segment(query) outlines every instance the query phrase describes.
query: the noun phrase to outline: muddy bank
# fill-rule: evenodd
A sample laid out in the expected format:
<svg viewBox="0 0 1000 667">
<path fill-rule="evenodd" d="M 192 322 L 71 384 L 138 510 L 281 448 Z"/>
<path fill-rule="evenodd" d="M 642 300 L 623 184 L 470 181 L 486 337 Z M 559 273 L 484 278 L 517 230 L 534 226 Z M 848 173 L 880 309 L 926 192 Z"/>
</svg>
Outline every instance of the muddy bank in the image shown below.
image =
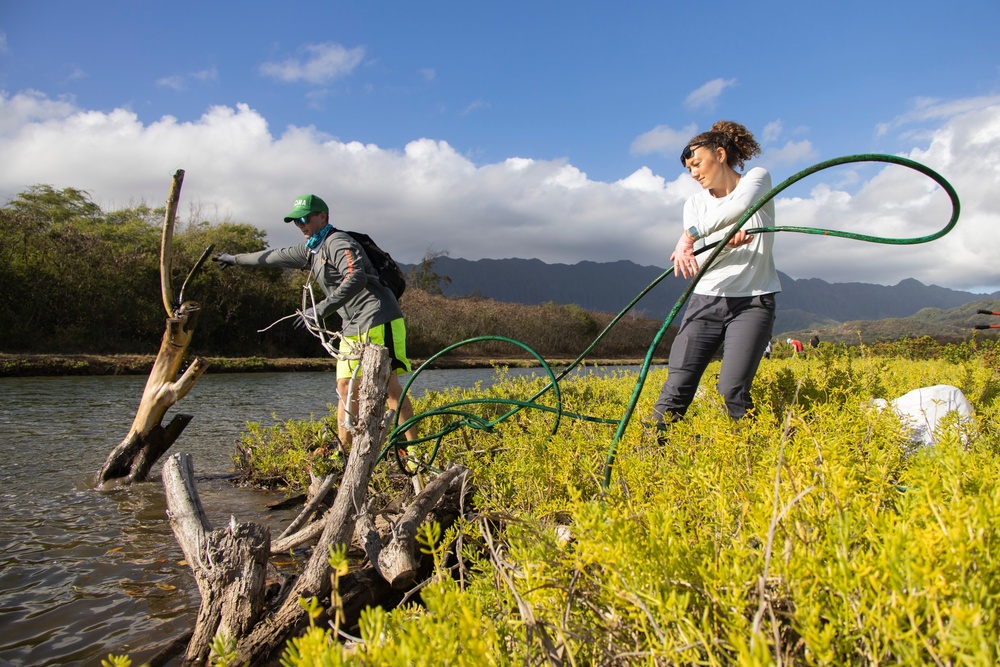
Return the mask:
<svg viewBox="0 0 1000 667">
<path fill-rule="evenodd" d="M 151 355 L 66 355 L 12 354 L 0 353 L 0 377 L 62 376 L 75 375 L 147 375 L 152 367 L 155 357 Z M 336 361 L 329 358 L 264 358 L 260 357 L 238 358 L 205 357 L 210 365 L 208 373 L 283 372 L 335 372 Z M 505 367 L 520 368 L 539 366 L 534 358 L 514 358 L 494 359 L 483 357 L 466 357 L 456 356 L 436 359 L 431 367 L 440 369 Z M 633 359 L 620 360 L 598 359 L 587 359 L 586 366 L 640 365 L 643 360 Z M 572 359 L 545 360 L 554 368 L 559 368 L 571 363 Z M 424 360 L 413 360 L 413 369 L 417 368 Z M 659 359 L 653 362 L 662 365 L 666 360 Z"/>
</svg>

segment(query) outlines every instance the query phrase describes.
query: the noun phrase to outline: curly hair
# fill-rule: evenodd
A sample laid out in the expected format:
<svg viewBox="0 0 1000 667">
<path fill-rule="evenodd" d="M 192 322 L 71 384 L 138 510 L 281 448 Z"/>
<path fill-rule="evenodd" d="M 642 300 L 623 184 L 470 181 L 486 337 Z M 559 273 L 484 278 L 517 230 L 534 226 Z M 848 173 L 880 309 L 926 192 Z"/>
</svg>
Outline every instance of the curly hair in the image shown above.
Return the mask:
<svg viewBox="0 0 1000 667">
<path fill-rule="evenodd" d="M 681 163 L 686 166 L 686 160 L 684 156 L 691 147 L 704 146 L 712 148 L 722 148 L 726 151 L 727 163 L 732 168 L 742 170 L 744 162 L 761 153 L 761 148 L 751 132 L 744 126 L 733 121 L 719 120 L 713 124 L 710 130 L 693 137 L 687 145 L 681 157 Z"/>
</svg>

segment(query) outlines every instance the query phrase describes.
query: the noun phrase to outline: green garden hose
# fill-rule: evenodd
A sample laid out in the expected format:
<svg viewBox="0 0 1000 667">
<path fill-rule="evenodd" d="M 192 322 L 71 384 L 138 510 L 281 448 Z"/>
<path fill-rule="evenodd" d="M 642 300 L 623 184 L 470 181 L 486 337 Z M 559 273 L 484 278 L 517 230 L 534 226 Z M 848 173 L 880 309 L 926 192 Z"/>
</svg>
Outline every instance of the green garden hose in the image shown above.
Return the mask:
<svg viewBox="0 0 1000 667">
<path fill-rule="evenodd" d="M 563 410 L 559 382 L 583 362 L 590 353 L 619 321 L 647 294 L 673 271 L 673 267 L 666 270 L 643 290 L 618 314 L 580 355 L 557 375 L 539 354 L 526 345 L 510 338 L 495 336 L 481 336 L 453 344 L 430 358 L 414 371 L 403 389 L 404 397 L 417 376 L 439 357 L 467 344 L 485 341 L 498 341 L 521 347 L 532 355 L 542 366 L 549 378 L 548 384 L 525 400 L 489 398 L 469 399 L 452 403 L 415 415 L 401 424 L 397 422 L 389 436 L 383 457 L 390 451 L 397 451 L 397 461 L 404 470 L 398 447 L 434 441 L 433 451 L 420 462 L 430 470 L 444 437 L 464 426 L 491 432 L 495 426 L 526 408 L 543 411 L 554 415 L 551 433 L 556 433 L 563 417 L 617 425 L 604 465 L 602 491 L 606 491 L 610 483 L 618 445 L 633 415 L 652 363 L 653 356 L 663 337 L 701 278 L 724 250 L 728 243 L 748 220 L 771 199 L 795 183 L 817 172 L 839 165 L 860 162 L 880 162 L 901 165 L 924 174 L 941 186 L 951 199 L 952 214 L 948 222 L 941 230 L 925 236 L 910 238 L 891 238 L 811 227 L 779 226 L 754 229 L 754 233 L 792 232 L 845 238 L 873 243 L 897 245 L 912 245 L 930 242 L 947 234 L 956 224 L 961 211 L 957 193 L 948 181 L 932 169 L 907 158 L 881 154 L 859 154 L 824 161 L 799 172 L 773 188 L 750 207 L 721 240 L 698 250 L 696 254 L 712 251 L 676 302 L 649 346 L 631 397 L 621 418 L 616 420 L 580 415 Z M 456 418 L 437 432 L 421 437 L 417 441 L 405 442 L 404 431 L 432 416 L 448 416 Z M 511 407 L 507 412 L 488 420 L 466 411 L 466 405 L 493 404 Z M 535 401 L 551 390 L 555 398 L 555 406 L 541 405 Z"/>
</svg>

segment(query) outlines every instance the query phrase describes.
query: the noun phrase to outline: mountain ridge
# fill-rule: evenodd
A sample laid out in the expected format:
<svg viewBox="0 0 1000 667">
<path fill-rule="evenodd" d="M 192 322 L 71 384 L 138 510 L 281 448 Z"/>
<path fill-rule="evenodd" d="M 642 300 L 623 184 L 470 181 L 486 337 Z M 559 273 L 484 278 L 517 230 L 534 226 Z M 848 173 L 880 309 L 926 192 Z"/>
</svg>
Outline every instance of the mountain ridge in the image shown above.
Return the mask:
<svg viewBox="0 0 1000 667">
<path fill-rule="evenodd" d="M 629 260 L 606 262 L 582 261 L 575 264 L 549 264 L 537 259 L 510 258 L 470 260 L 440 256 L 434 262 L 432 271 L 451 280 L 441 288 L 446 296 L 479 296 L 499 301 L 535 305 L 543 303 L 574 304 L 587 310 L 618 313 L 667 270 L 659 267 L 639 265 Z M 1000 291 L 990 294 L 966 292 L 922 283 L 914 278 L 905 278 L 893 286 L 857 282 L 832 283 L 816 278 L 795 279 L 779 271 L 782 289 L 778 302 L 774 332 L 776 336 L 791 332 L 831 330 L 853 322 L 911 318 L 923 309 L 948 310 L 979 301 L 985 302 L 1000 298 Z M 665 317 L 687 286 L 688 282 L 670 275 L 664 278 L 637 303 L 634 310 L 654 318 Z M 925 331 L 932 322 L 918 328 Z M 403 265 L 407 271 L 413 265 Z"/>
</svg>

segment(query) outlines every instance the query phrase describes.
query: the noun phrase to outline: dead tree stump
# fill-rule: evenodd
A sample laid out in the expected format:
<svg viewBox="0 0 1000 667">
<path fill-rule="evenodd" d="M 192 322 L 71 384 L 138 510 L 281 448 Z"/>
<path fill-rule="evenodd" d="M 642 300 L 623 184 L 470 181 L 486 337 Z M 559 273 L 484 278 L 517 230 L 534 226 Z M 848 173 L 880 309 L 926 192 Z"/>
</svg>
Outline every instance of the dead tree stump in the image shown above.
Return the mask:
<svg viewBox="0 0 1000 667">
<path fill-rule="evenodd" d="M 401 588 L 412 584 L 420 566 L 420 559 L 416 551 L 416 539 L 418 526 L 442 497 L 452 483 L 464 473 L 465 469 L 459 466 L 452 466 L 432 480 L 407 508 L 395 526 L 393 540 L 376 555 L 379 572 L 393 588 Z"/>
<path fill-rule="evenodd" d="M 314 596 L 321 599 L 328 598 L 332 588 L 329 549 L 333 546 L 349 546 L 354 532 L 357 515 L 364 506 L 371 474 L 386 435 L 387 425 L 385 418 L 388 380 L 390 369 L 386 347 L 365 344 L 361 356 L 362 378 L 359 390 L 359 416 L 357 430 L 337 495 L 331 507 L 322 518 L 324 528 L 310 559 L 277 611 L 255 627 L 252 632 L 237 643 L 237 663 L 260 664 L 293 633 L 303 628 L 309 618 L 297 600 Z"/>
<path fill-rule="evenodd" d="M 166 427 L 160 425 L 167 410 L 187 393 L 209 365 L 198 358 L 193 360 L 180 379 L 176 379 L 188 347 L 200 307 L 190 302 L 182 305 L 176 317 L 168 319 L 158 355 L 146 384 L 139 407 L 128 435 L 110 454 L 97 476 L 97 487 L 103 489 L 145 480 L 151 467 L 176 440 L 192 417 L 178 413 Z"/>
<path fill-rule="evenodd" d="M 96 477 L 97 487 L 101 490 L 145 480 L 152 466 L 176 440 L 193 417 L 178 413 L 165 428 L 161 424 L 166 411 L 184 396 L 208 367 L 208 363 L 195 358 L 178 381 L 177 376 L 190 344 L 200 309 L 196 302 L 173 304 L 172 275 L 172 235 L 184 172 L 178 169 L 174 175 L 166 210 L 162 233 L 160 263 L 161 294 L 167 317 L 166 326 L 160 349 L 144 390 L 136 415 L 129 433 L 110 454 Z M 211 249 L 210 245 L 191 271 L 188 280 L 195 274 Z M 183 299 L 183 289 L 178 301 Z"/>
<path fill-rule="evenodd" d="M 192 636 L 185 655 L 185 662 L 207 664 L 212 640 L 219 632 L 232 639 L 246 635 L 259 619 L 265 606 L 265 582 L 270 546 L 270 532 L 266 527 L 251 523 L 237 523 L 234 516 L 228 526 L 213 530 L 206 517 L 194 484 L 191 455 L 180 453 L 166 459 L 162 475 L 171 527 L 194 574 L 202 600 Z"/>
<path fill-rule="evenodd" d="M 427 563 L 420 563 L 415 548 L 416 527 L 432 509 L 440 513 L 443 523 L 450 523 L 458 513 L 461 493 L 450 496 L 445 508 L 435 507 L 445 493 L 462 486 L 464 469 L 454 466 L 430 482 L 408 507 L 396 525 L 395 538 L 379 556 L 381 541 L 365 515 L 370 478 L 391 421 L 386 418 L 387 381 L 390 371 L 387 349 L 365 344 L 361 354 L 362 368 L 357 431 L 334 502 L 319 519 L 285 539 L 301 539 L 302 534 L 320 535 L 308 562 L 286 591 L 273 601 L 266 601 L 264 576 L 269 553 L 273 550 L 268 529 L 250 524 L 238 524 L 234 517 L 228 527 L 213 530 L 206 519 L 192 480 L 190 458 L 183 454 L 169 458 L 162 474 L 167 492 L 171 524 L 197 580 L 203 601 L 185 659 L 191 662 L 205 660 L 214 636 L 222 631 L 235 641 L 236 664 L 264 664 L 308 623 L 308 616 L 298 599 L 316 597 L 328 606 L 332 590 L 332 569 L 328 561 L 331 546 L 349 546 L 357 532 L 373 564 L 340 578 L 340 595 L 346 628 L 355 625 L 363 608 L 372 605 L 395 606 L 404 595 L 386 579 L 382 566 L 387 565 L 397 586 L 413 581 L 414 573 L 428 571 Z"/>
</svg>

